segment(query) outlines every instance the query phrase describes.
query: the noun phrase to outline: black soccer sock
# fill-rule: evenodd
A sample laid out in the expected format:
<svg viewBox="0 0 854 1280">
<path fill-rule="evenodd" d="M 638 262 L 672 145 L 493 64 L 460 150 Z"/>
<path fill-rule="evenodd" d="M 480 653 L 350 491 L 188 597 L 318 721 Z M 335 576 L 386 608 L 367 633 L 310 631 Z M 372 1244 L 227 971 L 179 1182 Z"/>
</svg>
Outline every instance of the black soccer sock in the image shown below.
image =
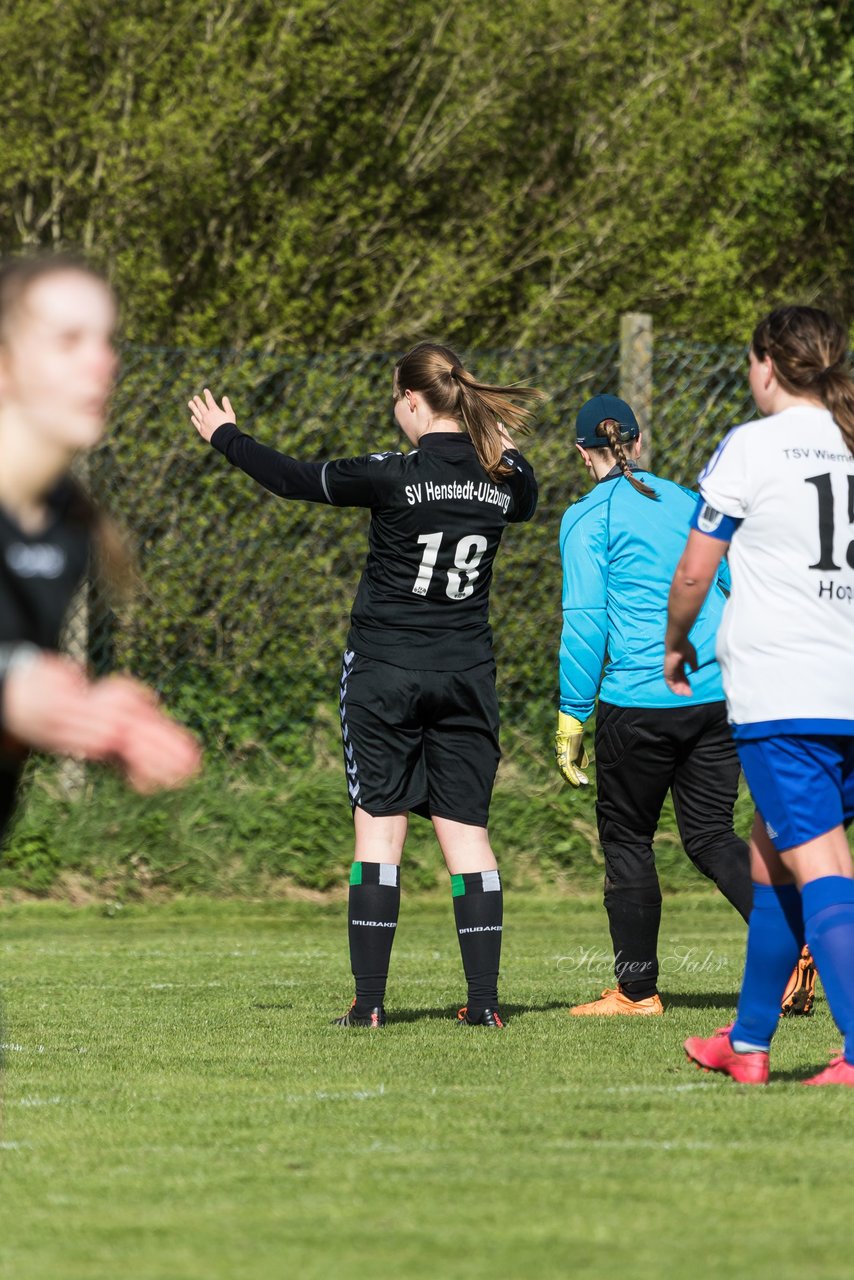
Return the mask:
<svg viewBox="0 0 854 1280">
<path fill-rule="evenodd" d="M 661 914 L 662 899 L 657 875 L 631 884 L 615 884 L 606 877 L 604 898 L 615 956 L 615 975 L 623 993 L 635 1002 L 656 994 L 658 973 L 657 945 Z"/>
<path fill-rule="evenodd" d="M 349 896 L 348 926 L 351 966 L 355 981 L 356 1012 L 361 1014 L 383 1004 L 386 988 L 389 963 L 398 920 L 400 901 L 400 867 L 393 864 L 354 861 L 351 870 Z"/>
<path fill-rule="evenodd" d="M 497 990 L 503 923 L 503 893 L 498 870 L 451 875 L 451 881 L 456 923 L 463 965 L 468 985 L 467 1003 L 470 1012 L 496 1007 L 498 1000 Z"/>
</svg>

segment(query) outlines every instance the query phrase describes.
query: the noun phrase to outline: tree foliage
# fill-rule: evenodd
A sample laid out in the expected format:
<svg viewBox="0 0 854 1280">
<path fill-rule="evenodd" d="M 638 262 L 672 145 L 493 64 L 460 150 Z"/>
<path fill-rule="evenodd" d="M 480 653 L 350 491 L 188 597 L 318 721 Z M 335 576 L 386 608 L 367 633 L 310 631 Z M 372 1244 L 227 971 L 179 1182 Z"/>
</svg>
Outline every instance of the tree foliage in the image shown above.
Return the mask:
<svg viewBox="0 0 854 1280">
<path fill-rule="evenodd" d="M 517 0 L 513 5 L 489 0 L 298 0 L 139 0 L 127 7 L 96 0 L 9 0 L 0 14 L 4 143 L 0 156 L 0 243 L 6 251 L 34 245 L 81 245 L 108 268 L 124 296 L 127 336 L 138 341 L 229 346 L 250 343 L 300 350 L 399 346 L 428 332 L 473 345 L 534 345 L 611 336 L 618 312 L 648 308 L 671 333 L 743 339 L 759 309 L 781 296 L 829 302 L 847 317 L 852 308 L 850 147 L 854 120 L 854 9 L 846 2 L 793 4 L 784 0 Z"/>
</svg>

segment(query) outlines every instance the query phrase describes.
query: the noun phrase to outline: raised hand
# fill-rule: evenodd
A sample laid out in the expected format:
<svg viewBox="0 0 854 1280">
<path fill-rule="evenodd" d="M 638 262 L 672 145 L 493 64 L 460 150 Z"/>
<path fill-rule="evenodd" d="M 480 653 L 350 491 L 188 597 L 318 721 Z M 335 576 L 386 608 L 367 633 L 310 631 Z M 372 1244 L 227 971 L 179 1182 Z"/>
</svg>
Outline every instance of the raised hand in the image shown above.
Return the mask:
<svg viewBox="0 0 854 1280">
<path fill-rule="evenodd" d="M 195 395 L 188 403 L 192 422 L 199 434 L 206 442 L 210 442 L 211 437 L 217 428 L 226 423 L 235 423 L 235 415 L 230 400 L 226 395 L 222 397 L 222 408 L 220 408 L 210 390 L 205 388 L 202 396 Z"/>
<path fill-rule="evenodd" d="M 142 793 L 179 787 L 197 773 L 202 762 L 198 741 L 182 726 L 178 725 L 161 710 L 152 691 L 135 680 L 121 675 L 101 680 L 90 687 L 89 714 L 110 729 L 111 747 L 107 758 L 118 768 L 132 788 Z"/>
</svg>

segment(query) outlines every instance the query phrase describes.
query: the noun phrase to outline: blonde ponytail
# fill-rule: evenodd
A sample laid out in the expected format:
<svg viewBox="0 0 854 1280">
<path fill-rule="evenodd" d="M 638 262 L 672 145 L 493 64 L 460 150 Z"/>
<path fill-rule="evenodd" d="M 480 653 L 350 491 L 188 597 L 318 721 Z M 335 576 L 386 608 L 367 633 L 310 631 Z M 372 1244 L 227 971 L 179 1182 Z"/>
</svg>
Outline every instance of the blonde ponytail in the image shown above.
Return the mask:
<svg viewBox="0 0 854 1280">
<path fill-rule="evenodd" d="M 395 384 L 399 389 L 420 392 L 435 414 L 457 421 L 471 439 L 481 464 L 494 483 L 509 474 L 511 469 L 502 459 L 507 446 L 503 430 L 521 433 L 529 432 L 533 413 L 532 405 L 545 399 L 544 393 L 533 388 L 515 385 L 498 385 L 481 382 L 465 369 L 452 349 L 438 344 L 423 342 L 414 347 L 395 367 Z"/>
</svg>

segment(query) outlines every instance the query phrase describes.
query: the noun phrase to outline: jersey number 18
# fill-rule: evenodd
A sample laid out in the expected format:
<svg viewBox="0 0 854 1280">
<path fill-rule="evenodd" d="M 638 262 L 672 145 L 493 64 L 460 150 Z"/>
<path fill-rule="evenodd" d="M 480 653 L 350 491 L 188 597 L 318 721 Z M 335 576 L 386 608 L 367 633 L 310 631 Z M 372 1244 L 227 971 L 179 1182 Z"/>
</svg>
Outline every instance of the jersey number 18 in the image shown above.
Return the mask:
<svg viewBox="0 0 854 1280">
<path fill-rule="evenodd" d="M 467 535 L 458 541 L 454 555 L 454 568 L 447 571 L 446 595 L 453 600 L 462 600 L 472 595 L 475 581 L 479 573 L 478 567 L 488 545 L 486 538 L 481 535 Z M 412 592 L 420 596 L 426 596 L 433 575 L 444 533 L 421 534 L 417 539 L 418 544 L 424 546 L 424 551 Z M 467 580 L 463 584 L 463 574 Z"/>
</svg>

